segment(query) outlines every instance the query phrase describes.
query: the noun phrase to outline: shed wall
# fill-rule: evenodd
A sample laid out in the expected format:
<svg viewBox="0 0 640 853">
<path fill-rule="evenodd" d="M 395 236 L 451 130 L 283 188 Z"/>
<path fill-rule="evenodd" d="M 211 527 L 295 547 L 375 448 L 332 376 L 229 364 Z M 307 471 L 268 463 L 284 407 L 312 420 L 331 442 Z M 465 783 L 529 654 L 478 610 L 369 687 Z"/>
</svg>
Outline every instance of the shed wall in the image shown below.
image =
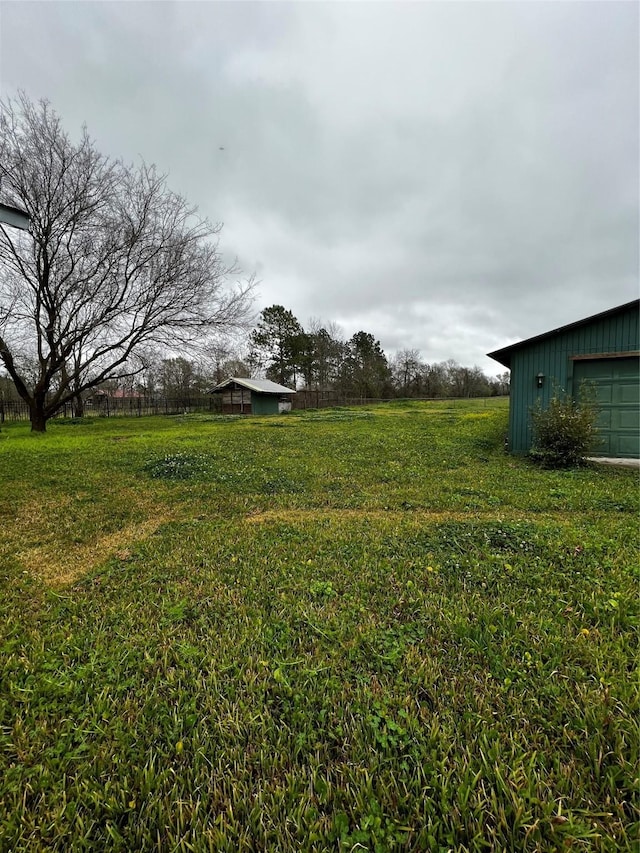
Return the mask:
<svg viewBox="0 0 640 853">
<path fill-rule="evenodd" d="M 547 405 L 556 387 L 575 395 L 578 390 L 573 380 L 573 356 L 637 352 L 640 348 L 639 319 L 638 310 L 633 306 L 623 312 L 600 319 L 581 327 L 566 331 L 513 351 L 511 359 L 511 386 L 509 436 L 510 450 L 515 453 L 525 453 L 529 451 L 532 439 L 531 422 L 531 410 L 537 399 L 541 401 L 543 408 Z M 539 372 L 545 376 L 543 388 L 537 388 L 536 377 Z"/>
<path fill-rule="evenodd" d="M 222 395 L 222 413 L 245 414 L 252 414 L 252 395 L 250 391 L 243 388 L 233 387 L 224 391 Z"/>
<path fill-rule="evenodd" d="M 278 414 L 278 407 L 279 395 L 275 394 L 260 394 L 256 392 L 252 392 L 252 408 L 253 414 Z"/>
</svg>

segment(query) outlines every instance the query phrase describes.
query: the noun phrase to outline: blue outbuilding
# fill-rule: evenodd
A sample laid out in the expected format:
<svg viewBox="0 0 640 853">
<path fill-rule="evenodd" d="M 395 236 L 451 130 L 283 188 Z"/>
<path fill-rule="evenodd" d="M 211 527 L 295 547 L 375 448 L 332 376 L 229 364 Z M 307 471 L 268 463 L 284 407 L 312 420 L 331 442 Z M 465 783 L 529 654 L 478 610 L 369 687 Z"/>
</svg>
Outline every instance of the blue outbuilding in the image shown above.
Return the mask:
<svg viewBox="0 0 640 853">
<path fill-rule="evenodd" d="M 532 444 L 531 409 L 539 399 L 544 408 L 557 387 L 576 397 L 583 379 L 594 385 L 599 408 L 598 430 L 601 443 L 593 454 L 609 457 L 640 458 L 640 339 L 639 330 L 640 300 L 636 300 L 492 352 L 489 356 L 511 371 L 509 431 L 509 449 L 516 454 L 528 453 Z"/>
<path fill-rule="evenodd" d="M 290 411 L 292 406 L 292 398 L 296 391 L 266 379 L 256 379 L 244 377 L 232 377 L 215 386 L 210 393 L 222 395 L 222 409 L 223 413 L 242 414 L 276 414 Z"/>
</svg>

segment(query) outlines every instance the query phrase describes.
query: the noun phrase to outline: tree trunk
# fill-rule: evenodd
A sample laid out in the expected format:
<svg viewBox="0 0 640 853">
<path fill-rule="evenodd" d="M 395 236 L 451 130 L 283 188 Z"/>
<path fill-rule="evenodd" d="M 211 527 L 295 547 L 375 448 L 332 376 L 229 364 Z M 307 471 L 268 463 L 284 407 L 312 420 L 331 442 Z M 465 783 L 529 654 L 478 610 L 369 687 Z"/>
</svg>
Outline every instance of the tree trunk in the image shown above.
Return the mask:
<svg viewBox="0 0 640 853">
<path fill-rule="evenodd" d="M 31 407 L 30 415 L 31 425 L 31 432 L 40 432 L 42 433 L 46 431 L 46 425 L 47 419 L 42 408 L 36 404 Z"/>
<path fill-rule="evenodd" d="M 78 418 L 84 417 L 84 403 L 81 395 L 79 394 L 73 398 L 72 405 L 72 411 L 73 417 Z"/>
</svg>

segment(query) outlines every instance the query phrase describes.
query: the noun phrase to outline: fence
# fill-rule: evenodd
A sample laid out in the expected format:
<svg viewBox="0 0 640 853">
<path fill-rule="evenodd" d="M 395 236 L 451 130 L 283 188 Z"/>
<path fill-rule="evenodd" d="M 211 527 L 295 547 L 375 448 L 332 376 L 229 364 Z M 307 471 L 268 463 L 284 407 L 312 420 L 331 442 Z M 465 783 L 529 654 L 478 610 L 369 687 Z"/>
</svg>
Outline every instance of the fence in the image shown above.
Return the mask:
<svg viewBox="0 0 640 853">
<path fill-rule="evenodd" d="M 195 413 L 221 413 L 222 401 L 220 395 L 204 395 L 170 400 L 163 398 L 144 397 L 130 398 L 114 398 L 104 397 L 84 402 L 84 417 L 139 417 L 151 415 L 169 415 Z M 397 398 L 382 398 L 348 397 L 334 391 L 301 390 L 297 392 L 292 401 L 292 408 L 297 410 L 314 409 L 344 406 L 362 406 L 393 402 L 402 402 Z M 0 423 L 11 421 L 30 421 L 29 407 L 22 401 L 4 401 L 0 398 Z M 437 401 L 453 405 L 470 402 L 470 398 L 408 398 L 412 402 Z M 77 415 L 72 403 L 67 403 L 53 418 L 70 418 Z M 507 401 L 509 397 L 494 397 L 490 398 L 475 398 L 476 403 L 482 402 L 484 406 L 501 401 Z"/>
<path fill-rule="evenodd" d="M 129 398 L 110 398 L 106 396 L 83 402 L 84 416 L 93 417 L 116 417 L 120 416 L 139 417 L 149 415 L 190 413 L 195 411 L 215 413 L 221 411 L 221 400 L 212 394 L 190 398 L 170 399 L 145 397 Z M 24 421 L 30 419 L 29 407 L 22 401 L 0 401 L 0 423 L 7 421 Z M 58 411 L 53 418 L 69 418 L 76 416 L 76 410 L 70 401 Z"/>
<path fill-rule="evenodd" d="M 379 398 L 359 397 L 349 397 L 334 391 L 298 390 L 292 400 L 292 409 L 309 409 L 333 407 L 344 407 L 365 406 L 386 403 L 396 403 L 437 402 L 453 406 L 474 402 L 482 406 L 508 404 L 509 397 L 504 395 L 489 397 L 392 397 Z"/>
</svg>

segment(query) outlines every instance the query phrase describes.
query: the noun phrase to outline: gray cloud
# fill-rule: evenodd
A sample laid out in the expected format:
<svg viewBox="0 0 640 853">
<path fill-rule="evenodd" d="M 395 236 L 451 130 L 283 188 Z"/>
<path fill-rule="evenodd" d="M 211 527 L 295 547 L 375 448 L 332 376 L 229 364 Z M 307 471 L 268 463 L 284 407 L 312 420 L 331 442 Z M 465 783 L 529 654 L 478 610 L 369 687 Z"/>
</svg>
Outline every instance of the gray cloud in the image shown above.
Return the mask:
<svg viewBox="0 0 640 853">
<path fill-rule="evenodd" d="M 363 328 L 379 337 L 385 349 L 418 348 L 426 360 L 456 359 L 498 373 L 500 368 L 484 358 L 486 351 L 636 297 L 638 282 L 638 7 L 627 3 L 429 4 L 126 3 L 72 4 L 52 2 L 0 5 L 1 90 L 4 97 L 21 87 L 34 97 L 48 96 L 71 130 L 85 121 L 103 149 L 114 155 L 153 161 L 171 174 L 171 183 L 215 221 L 224 221 L 222 248 L 262 278 L 259 308 L 279 301 L 304 321 L 312 316 L 340 322 L 347 335 Z"/>
</svg>

